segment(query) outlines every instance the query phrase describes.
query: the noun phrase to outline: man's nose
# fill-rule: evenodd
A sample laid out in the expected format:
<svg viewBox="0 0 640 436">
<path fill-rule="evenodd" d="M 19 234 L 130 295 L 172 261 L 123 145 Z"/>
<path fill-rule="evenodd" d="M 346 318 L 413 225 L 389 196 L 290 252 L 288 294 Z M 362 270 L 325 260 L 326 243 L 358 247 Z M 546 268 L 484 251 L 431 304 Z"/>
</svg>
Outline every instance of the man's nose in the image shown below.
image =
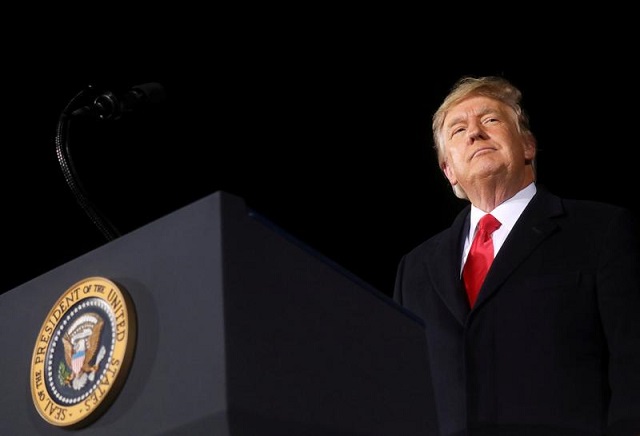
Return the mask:
<svg viewBox="0 0 640 436">
<path fill-rule="evenodd" d="M 485 132 L 480 122 L 470 122 L 467 128 L 467 135 L 470 140 L 474 140 L 485 137 Z"/>
</svg>

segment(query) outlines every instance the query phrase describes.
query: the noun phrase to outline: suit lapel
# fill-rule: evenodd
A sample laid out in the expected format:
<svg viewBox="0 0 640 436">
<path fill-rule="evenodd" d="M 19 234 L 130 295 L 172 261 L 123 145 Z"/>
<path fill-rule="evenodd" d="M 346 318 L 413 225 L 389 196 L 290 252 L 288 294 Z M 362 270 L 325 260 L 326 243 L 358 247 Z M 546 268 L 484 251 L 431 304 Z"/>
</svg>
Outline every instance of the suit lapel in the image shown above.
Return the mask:
<svg viewBox="0 0 640 436">
<path fill-rule="evenodd" d="M 497 255 L 481 289 L 475 307 L 476 308 L 498 291 L 501 285 L 509 276 L 529 255 L 539 244 L 555 231 L 557 224 L 549 218 L 560 215 L 563 211 L 560 199 L 539 187 L 538 191 L 518 220 Z"/>
<path fill-rule="evenodd" d="M 429 275 L 433 281 L 432 285 L 448 309 L 460 324 L 464 325 L 470 309 L 460 277 L 460 266 L 465 232 L 468 232 L 470 207 L 466 206 L 458 215 L 436 249 L 434 255 L 438 259 L 425 265 L 429 270 Z"/>
</svg>

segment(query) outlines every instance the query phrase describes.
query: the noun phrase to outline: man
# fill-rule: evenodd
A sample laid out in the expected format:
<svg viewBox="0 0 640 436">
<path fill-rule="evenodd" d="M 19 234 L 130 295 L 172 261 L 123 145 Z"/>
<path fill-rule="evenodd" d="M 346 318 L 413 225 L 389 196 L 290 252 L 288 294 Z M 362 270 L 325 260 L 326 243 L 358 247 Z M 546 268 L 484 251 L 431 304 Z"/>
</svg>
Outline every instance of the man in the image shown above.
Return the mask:
<svg viewBox="0 0 640 436">
<path fill-rule="evenodd" d="M 464 77 L 457 82 L 433 117 L 433 136 L 439 164 L 457 196 L 470 201 L 449 228 L 433 236 L 400 259 L 393 298 L 424 320 L 441 435 L 587 436 L 594 435 L 640 435 L 640 246 L 635 219 L 627 209 L 601 203 L 561 199 L 536 184 L 536 141 L 520 103 L 522 92 L 502 77 Z M 491 264 L 485 278 L 469 272 L 478 258 L 474 241 L 477 223 L 488 213 L 497 219 L 495 231 L 484 240 L 493 254 L 484 255 Z M 472 275 L 480 290 L 467 293 Z"/>
</svg>

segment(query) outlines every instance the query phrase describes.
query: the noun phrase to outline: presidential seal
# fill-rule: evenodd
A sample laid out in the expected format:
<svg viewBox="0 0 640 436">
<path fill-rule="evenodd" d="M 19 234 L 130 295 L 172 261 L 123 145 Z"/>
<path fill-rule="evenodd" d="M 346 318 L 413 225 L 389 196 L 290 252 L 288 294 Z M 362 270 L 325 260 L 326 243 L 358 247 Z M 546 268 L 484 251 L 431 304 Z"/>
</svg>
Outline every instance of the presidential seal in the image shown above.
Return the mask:
<svg viewBox="0 0 640 436">
<path fill-rule="evenodd" d="M 38 334 L 32 356 L 30 382 L 33 401 L 40 416 L 52 425 L 63 427 L 81 427 L 93 421 L 108 408 L 122 387 L 128 372 L 135 346 L 136 324 L 132 301 L 127 293 L 112 281 L 101 277 L 90 277 L 76 283 L 65 291 L 49 311 Z"/>
</svg>

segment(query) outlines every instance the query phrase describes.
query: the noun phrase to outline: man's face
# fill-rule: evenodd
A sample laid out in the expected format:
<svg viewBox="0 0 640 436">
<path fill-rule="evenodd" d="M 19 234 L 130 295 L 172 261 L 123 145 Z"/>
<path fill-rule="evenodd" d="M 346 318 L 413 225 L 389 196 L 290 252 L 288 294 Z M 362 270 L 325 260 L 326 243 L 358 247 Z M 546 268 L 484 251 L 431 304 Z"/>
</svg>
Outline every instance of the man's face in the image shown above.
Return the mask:
<svg viewBox="0 0 640 436">
<path fill-rule="evenodd" d="M 516 114 L 508 105 L 484 96 L 475 96 L 462 101 L 448 111 L 443 126 L 445 157 L 442 168 L 451 185 L 459 183 L 463 188 L 492 179 L 497 181 L 504 180 L 521 183 L 525 176 L 525 163 L 535 157 L 535 146 L 528 136 L 518 132 Z"/>
</svg>

